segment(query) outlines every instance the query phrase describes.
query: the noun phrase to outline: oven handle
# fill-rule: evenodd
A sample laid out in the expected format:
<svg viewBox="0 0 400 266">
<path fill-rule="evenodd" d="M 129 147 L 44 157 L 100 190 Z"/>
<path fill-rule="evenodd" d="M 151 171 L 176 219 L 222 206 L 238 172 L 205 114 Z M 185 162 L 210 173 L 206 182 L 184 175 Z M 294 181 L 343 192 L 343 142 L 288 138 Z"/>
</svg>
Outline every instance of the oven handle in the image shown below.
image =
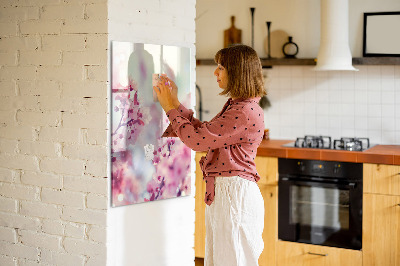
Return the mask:
<svg viewBox="0 0 400 266">
<path fill-rule="evenodd" d="M 353 189 L 357 186 L 355 182 L 340 182 L 324 181 L 306 180 L 297 178 L 281 177 L 280 180 L 286 182 L 290 182 L 291 184 L 298 185 L 304 185 L 313 186 L 317 185 L 320 187 L 336 187 L 340 188 Z"/>
</svg>

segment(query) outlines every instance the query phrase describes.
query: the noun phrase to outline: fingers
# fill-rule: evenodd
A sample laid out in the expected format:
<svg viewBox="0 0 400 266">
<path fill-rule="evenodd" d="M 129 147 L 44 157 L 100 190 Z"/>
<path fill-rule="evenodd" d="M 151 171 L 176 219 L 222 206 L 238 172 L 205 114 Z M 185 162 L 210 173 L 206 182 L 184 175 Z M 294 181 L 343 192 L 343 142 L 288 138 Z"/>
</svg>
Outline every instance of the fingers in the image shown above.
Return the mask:
<svg viewBox="0 0 400 266">
<path fill-rule="evenodd" d="M 161 85 L 169 87 L 170 85 L 168 78 L 165 76 L 160 76 L 160 79 L 159 84 L 161 84 Z"/>
<path fill-rule="evenodd" d="M 165 92 L 163 91 L 170 93 L 171 87 L 168 81 L 168 80 L 161 76 L 159 81 L 157 85 L 160 89 L 160 91 Z"/>
<path fill-rule="evenodd" d="M 160 93 L 160 88 L 157 86 L 153 86 L 153 89 L 156 93 L 158 97 L 159 95 L 161 92 Z"/>
</svg>

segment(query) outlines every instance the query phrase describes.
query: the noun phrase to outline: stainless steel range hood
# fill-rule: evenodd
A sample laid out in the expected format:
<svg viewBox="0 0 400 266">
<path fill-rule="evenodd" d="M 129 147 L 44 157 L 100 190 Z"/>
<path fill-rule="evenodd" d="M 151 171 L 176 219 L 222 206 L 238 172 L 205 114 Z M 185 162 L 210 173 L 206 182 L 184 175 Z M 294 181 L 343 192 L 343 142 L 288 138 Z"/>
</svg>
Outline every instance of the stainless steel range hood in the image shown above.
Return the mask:
<svg viewBox="0 0 400 266">
<path fill-rule="evenodd" d="M 349 15 L 348 0 L 321 0 L 321 31 L 320 46 L 317 60 L 317 64 L 314 70 L 319 71 L 342 70 L 359 71 L 352 66 L 352 57 L 349 46 Z"/>
</svg>

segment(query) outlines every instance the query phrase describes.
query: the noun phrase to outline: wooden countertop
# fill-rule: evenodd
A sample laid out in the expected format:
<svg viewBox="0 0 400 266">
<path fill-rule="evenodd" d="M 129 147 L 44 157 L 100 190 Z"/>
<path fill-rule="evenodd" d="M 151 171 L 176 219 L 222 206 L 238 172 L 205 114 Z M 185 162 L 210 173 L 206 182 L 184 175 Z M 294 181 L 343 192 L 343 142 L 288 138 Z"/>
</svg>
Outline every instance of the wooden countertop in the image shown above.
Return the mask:
<svg viewBox="0 0 400 266">
<path fill-rule="evenodd" d="M 330 150 L 306 148 L 302 148 L 282 147 L 282 145 L 295 141 L 293 140 L 263 140 L 263 141 L 257 151 L 257 156 L 263 156 L 283 158 L 318 160 L 365 163 L 385 164 L 394 165 L 400 165 L 400 145 L 376 145 L 369 149 L 362 152 L 352 151 Z"/>
</svg>

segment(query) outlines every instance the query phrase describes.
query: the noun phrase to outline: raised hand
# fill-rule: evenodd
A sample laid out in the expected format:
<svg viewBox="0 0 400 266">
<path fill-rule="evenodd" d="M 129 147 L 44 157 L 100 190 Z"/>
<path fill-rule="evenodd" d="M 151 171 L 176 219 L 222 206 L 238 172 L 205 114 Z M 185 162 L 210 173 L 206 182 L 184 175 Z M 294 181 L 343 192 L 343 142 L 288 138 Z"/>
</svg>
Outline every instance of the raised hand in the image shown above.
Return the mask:
<svg viewBox="0 0 400 266">
<path fill-rule="evenodd" d="M 166 82 L 170 85 L 172 101 L 175 108 L 178 108 L 180 104 L 178 97 L 178 88 L 176 84 L 171 79 L 166 76 L 166 74 L 161 74 L 160 76 L 160 80 L 165 83 Z"/>
<path fill-rule="evenodd" d="M 171 91 L 169 83 L 166 80 L 164 76 L 164 78 L 160 77 L 160 79 L 157 84 L 157 86 L 153 86 L 153 89 L 155 92 L 162 108 L 163 108 L 166 113 L 170 110 L 175 108 L 173 101 L 173 97 Z"/>
</svg>

